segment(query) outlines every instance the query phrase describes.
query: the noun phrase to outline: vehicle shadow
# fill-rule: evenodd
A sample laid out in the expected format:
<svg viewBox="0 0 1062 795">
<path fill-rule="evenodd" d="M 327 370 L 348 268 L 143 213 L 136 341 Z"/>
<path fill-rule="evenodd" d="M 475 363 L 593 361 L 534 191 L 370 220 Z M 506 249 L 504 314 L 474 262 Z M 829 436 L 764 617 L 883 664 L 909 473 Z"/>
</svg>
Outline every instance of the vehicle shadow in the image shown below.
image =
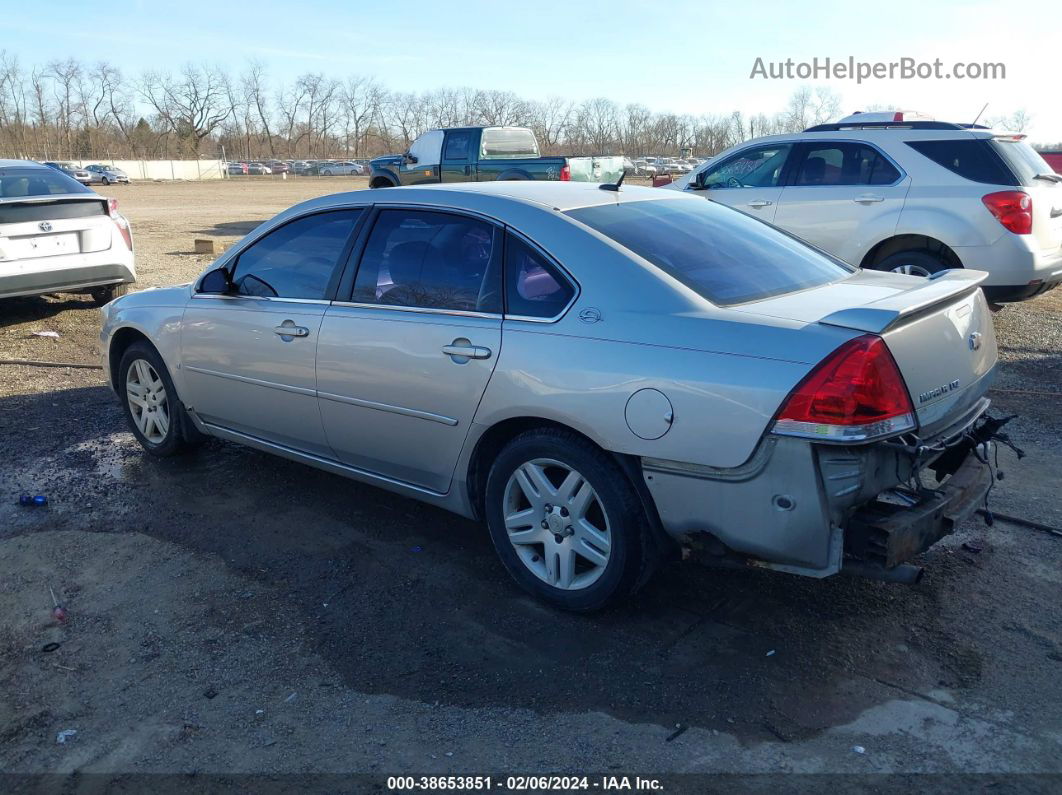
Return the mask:
<svg viewBox="0 0 1062 795">
<path fill-rule="evenodd" d="M 251 232 L 268 219 L 262 219 L 260 220 L 222 222 L 208 228 L 191 230 L 189 231 L 194 234 L 199 234 L 225 236 L 242 236 Z"/>
<path fill-rule="evenodd" d="M 43 296 L 34 296 L 0 299 L 0 328 L 2 328 L 36 320 L 48 319 L 64 311 L 82 309 L 97 309 L 99 305 L 86 296 L 77 294 L 55 294 L 54 298 Z"/>
<path fill-rule="evenodd" d="M 161 460 L 145 455 L 134 445 L 114 396 L 103 385 L 0 398 L 0 491 L 8 495 L 47 487 L 50 505 L 46 513 L 0 504 L 0 537 L 53 530 L 141 533 L 220 559 L 302 614 L 315 652 L 355 689 L 433 703 L 565 713 L 602 712 L 638 722 L 717 728 L 750 739 L 798 739 L 846 722 L 877 702 L 939 686 L 965 687 L 977 682 L 979 654 L 941 618 L 940 595 L 953 590 L 963 567 L 939 554 L 932 573 L 917 589 L 847 578 L 815 580 L 756 570 L 715 570 L 676 561 L 667 564 L 636 599 L 603 614 L 577 615 L 555 611 L 522 594 L 503 571 L 483 526 L 423 504 L 282 459 L 214 440 L 187 457 Z M 284 626 L 263 628 L 283 638 Z"/>
</svg>

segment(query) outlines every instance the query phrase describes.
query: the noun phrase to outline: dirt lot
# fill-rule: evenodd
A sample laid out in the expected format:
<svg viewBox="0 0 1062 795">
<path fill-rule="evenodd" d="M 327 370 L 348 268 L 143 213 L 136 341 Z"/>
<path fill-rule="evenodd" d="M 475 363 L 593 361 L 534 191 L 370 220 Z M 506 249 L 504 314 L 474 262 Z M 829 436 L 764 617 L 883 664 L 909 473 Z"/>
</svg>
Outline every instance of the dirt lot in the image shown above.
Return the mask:
<svg viewBox="0 0 1062 795">
<path fill-rule="evenodd" d="M 807 773 L 787 788 L 822 788 L 822 774 L 937 773 L 933 787 L 958 791 L 971 784 L 953 773 L 980 773 L 1009 790 L 1050 791 L 1062 775 L 1062 538 L 1013 525 L 973 523 L 923 557 L 928 574 L 917 588 L 838 578 L 820 582 L 766 572 L 719 572 L 679 563 L 669 565 L 634 603 L 600 616 L 580 617 L 553 612 L 525 598 L 507 581 L 482 527 L 432 508 L 234 445 L 214 441 L 187 460 L 159 461 L 141 456 L 99 371 L 0 366 L 0 770 L 12 773 L 363 773 L 365 790 L 393 773 L 518 774 L 553 772 L 602 774 Z M 1062 455 L 1062 293 L 1004 309 L 996 318 L 1004 358 L 994 399 L 999 413 L 1018 413 L 1012 436 L 1028 457 L 1000 454 L 1005 477 L 992 496 L 996 510 L 1060 526 L 1059 479 Z M 364 179 L 136 185 L 111 190 L 133 223 L 141 287 L 190 280 L 209 260 L 190 253 L 194 236 L 232 241 L 282 208 L 313 195 L 363 186 Z M 95 363 L 99 317 L 86 300 L 67 296 L 13 300 L 0 304 L 0 357 Z M 16 504 L 20 492 L 47 494 L 50 507 L 30 510 Z M 51 620 L 50 585 L 70 613 L 64 625 Z M 702 786 L 690 778 L 672 780 L 669 791 Z M 843 779 L 881 787 L 885 778 Z M 61 745 L 56 734 L 69 728 L 78 732 Z M 31 334 L 57 330 L 58 341 Z"/>
</svg>

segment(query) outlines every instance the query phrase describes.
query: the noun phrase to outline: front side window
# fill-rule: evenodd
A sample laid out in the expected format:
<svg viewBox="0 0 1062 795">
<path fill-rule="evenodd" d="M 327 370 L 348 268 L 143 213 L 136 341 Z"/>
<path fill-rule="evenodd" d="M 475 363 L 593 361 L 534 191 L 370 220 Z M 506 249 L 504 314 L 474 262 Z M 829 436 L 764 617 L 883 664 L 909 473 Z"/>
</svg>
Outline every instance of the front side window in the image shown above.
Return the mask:
<svg viewBox="0 0 1062 795">
<path fill-rule="evenodd" d="M 461 215 L 428 211 L 394 209 L 381 211 L 367 242 L 355 282 L 353 302 L 459 311 L 501 313 L 500 275 L 496 227 L 484 221 Z"/>
<path fill-rule="evenodd" d="M 900 173 L 891 162 L 871 146 L 857 143 L 830 143 L 817 145 L 809 145 L 797 169 L 793 184 L 797 186 L 832 185 L 889 185 L 900 179 Z"/>
<path fill-rule="evenodd" d="M 508 315 L 539 318 L 553 318 L 561 313 L 574 295 L 574 289 L 564 276 L 538 251 L 514 235 L 508 234 L 506 242 L 505 271 L 506 291 L 506 311 Z"/>
<path fill-rule="evenodd" d="M 649 200 L 608 204 L 571 210 L 565 214 L 609 237 L 717 305 L 737 304 L 822 285 L 845 278 L 855 270 L 782 231 L 745 214 L 713 202 L 687 199 Z"/>
<path fill-rule="evenodd" d="M 236 295 L 322 300 L 326 298 L 330 281 L 358 217 L 362 211 L 358 209 L 345 209 L 306 216 L 285 224 L 254 243 L 239 255 L 232 276 Z"/>
<path fill-rule="evenodd" d="M 791 144 L 777 144 L 769 146 L 756 147 L 746 150 L 707 170 L 701 178 L 700 185 L 708 189 L 716 189 L 754 187 L 774 187 L 779 184 L 782 171 L 791 148 Z"/>
<path fill-rule="evenodd" d="M 471 131 L 449 133 L 447 137 L 444 152 L 444 159 L 450 161 L 456 160 L 463 161 L 468 159 L 471 139 Z"/>
</svg>

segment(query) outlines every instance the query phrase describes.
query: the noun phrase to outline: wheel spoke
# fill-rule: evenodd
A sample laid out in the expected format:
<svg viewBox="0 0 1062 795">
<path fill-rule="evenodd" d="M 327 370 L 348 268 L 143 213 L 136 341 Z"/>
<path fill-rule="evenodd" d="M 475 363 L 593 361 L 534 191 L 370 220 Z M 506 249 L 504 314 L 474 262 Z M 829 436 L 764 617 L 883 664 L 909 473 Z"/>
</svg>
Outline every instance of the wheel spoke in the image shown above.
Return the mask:
<svg viewBox="0 0 1062 795">
<path fill-rule="evenodd" d="M 539 506 L 551 493 L 552 489 L 542 470 L 533 463 L 527 463 L 518 469 L 515 474 L 517 481 L 529 502 L 534 506 Z"/>
<path fill-rule="evenodd" d="M 573 517 L 577 519 L 583 519 L 593 502 L 596 494 L 588 481 L 583 480 L 581 485 L 570 501 L 570 511 Z"/>
<path fill-rule="evenodd" d="M 155 430 L 155 421 L 154 414 L 148 411 L 143 412 L 144 424 L 141 429 L 144 436 L 150 440 Z"/>
<path fill-rule="evenodd" d="M 578 539 L 583 542 L 600 550 L 607 555 L 610 550 L 611 542 L 608 534 L 600 530 L 586 519 L 582 518 L 573 525 L 574 533 L 574 538 Z"/>
<path fill-rule="evenodd" d="M 158 406 L 154 415 L 154 420 L 157 428 L 161 436 L 165 437 L 168 432 L 169 422 L 167 414 L 164 405 Z"/>
<path fill-rule="evenodd" d="M 509 538 L 512 544 L 517 545 L 531 545 L 544 543 L 544 531 L 538 527 L 533 527 L 528 529 L 515 531 L 510 531 Z"/>
<path fill-rule="evenodd" d="M 138 428 L 142 434 L 147 435 L 147 420 L 149 416 L 149 412 L 144 408 L 142 408 L 139 413 L 134 412 L 134 419 Z"/>
<path fill-rule="evenodd" d="M 538 517 L 537 518 L 538 511 L 534 507 L 513 513 L 505 517 L 505 524 L 510 533 L 515 530 L 520 530 L 536 526 Z"/>
<path fill-rule="evenodd" d="M 608 557 L 607 552 L 600 551 L 597 547 L 592 545 L 584 538 L 579 538 L 575 543 L 574 547 L 574 552 L 596 566 L 605 566 L 608 561 Z"/>
<path fill-rule="evenodd" d="M 132 395 L 142 398 L 145 397 L 148 390 L 146 386 L 136 381 L 132 380 L 127 382 L 127 392 Z"/>
<path fill-rule="evenodd" d="M 575 576 L 575 555 L 571 546 L 567 544 L 558 547 L 556 552 L 557 568 L 555 573 L 557 586 L 566 589 L 571 587 Z"/>
<path fill-rule="evenodd" d="M 151 385 L 152 380 L 148 372 L 148 365 L 144 360 L 138 359 L 135 363 L 136 374 L 138 382 L 148 388 L 153 388 Z"/>
<path fill-rule="evenodd" d="M 128 399 L 130 403 L 139 407 L 142 409 L 146 409 L 148 405 L 146 400 L 142 397 L 132 393 L 128 394 Z"/>
</svg>

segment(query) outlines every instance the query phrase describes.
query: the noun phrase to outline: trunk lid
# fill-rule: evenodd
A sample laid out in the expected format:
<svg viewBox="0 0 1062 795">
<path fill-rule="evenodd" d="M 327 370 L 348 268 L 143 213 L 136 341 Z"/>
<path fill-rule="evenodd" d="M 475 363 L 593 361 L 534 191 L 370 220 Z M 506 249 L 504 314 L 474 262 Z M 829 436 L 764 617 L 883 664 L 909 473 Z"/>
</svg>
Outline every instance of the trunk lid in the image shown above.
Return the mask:
<svg viewBox="0 0 1062 795">
<path fill-rule="evenodd" d="M 109 217 L 106 199 L 94 194 L 83 195 L 73 194 L 66 196 L 24 197 L 0 200 L 0 263 L 107 250 L 112 243 L 112 222 Z"/>
<path fill-rule="evenodd" d="M 997 357 L 997 347 L 990 311 L 978 285 L 988 275 L 979 271 L 949 270 L 929 279 L 863 270 L 840 282 L 755 302 L 730 309 L 810 324 L 815 323 L 880 335 L 884 339 L 904 379 L 917 414 L 921 437 L 926 438 L 948 427 L 978 403 L 990 387 Z"/>
</svg>

